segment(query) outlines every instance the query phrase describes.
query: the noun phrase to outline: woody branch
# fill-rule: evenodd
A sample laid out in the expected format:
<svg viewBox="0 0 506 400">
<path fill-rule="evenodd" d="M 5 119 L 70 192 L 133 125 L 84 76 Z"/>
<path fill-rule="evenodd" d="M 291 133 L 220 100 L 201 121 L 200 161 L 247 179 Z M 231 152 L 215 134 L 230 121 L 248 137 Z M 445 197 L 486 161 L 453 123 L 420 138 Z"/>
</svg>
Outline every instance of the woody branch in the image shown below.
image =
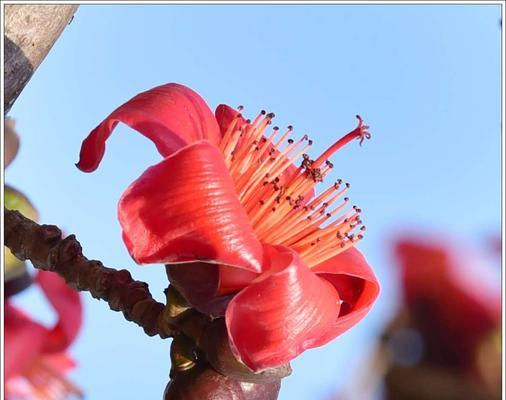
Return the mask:
<svg viewBox="0 0 506 400">
<path fill-rule="evenodd" d="M 71 20 L 79 5 L 61 4 L 11 4 L 4 7 L 4 25 L 5 29 L 4 42 L 5 46 L 4 79 L 4 112 L 7 113 L 35 71 L 44 59 L 53 45 Z"/>
<path fill-rule="evenodd" d="M 22 260 L 30 260 L 36 268 L 57 273 L 64 278 L 69 285 L 79 291 L 87 291 L 95 298 L 106 301 L 112 310 L 121 311 L 126 319 L 134 322 L 143 328 L 149 336 L 159 335 L 163 338 L 174 335 L 173 330 L 163 313 L 165 306 L 153 299 L 147 284 L 133 279 L 126 269 L 118 270 L 106 267 L 99 261 L 90 260 L 83 255 L 81 246 L 74 234 L 62 239 L 61 229 L 53 225 L 40 225 L 25 217 L 17 211 L 4 209 L 4 240 L 5 244 L 15 256 Z"/>
</svg>

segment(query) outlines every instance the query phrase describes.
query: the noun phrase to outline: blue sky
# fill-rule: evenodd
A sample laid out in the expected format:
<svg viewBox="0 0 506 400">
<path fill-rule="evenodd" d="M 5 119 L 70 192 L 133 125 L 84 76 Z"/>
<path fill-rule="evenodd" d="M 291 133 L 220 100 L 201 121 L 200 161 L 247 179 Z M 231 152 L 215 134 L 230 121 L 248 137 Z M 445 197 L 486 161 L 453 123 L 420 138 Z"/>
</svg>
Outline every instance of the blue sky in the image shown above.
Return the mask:
<svg viewBox="0 0 506 400">
<path fill-rule="evenodd" d="M 87 256 L 118 268 L 128 268 L 137 279 L 146 280 L 159 300 L 167 281 L 162 266 L 136 267 L 123 245 L 115 206 L 125 187 L 160 158 L 151 142 L 121 125 L 109 141 L 105 158 L 97 172 L 86 175 L 75 168 L 81 141 L 113 109 L 140 91 L 168 82 L 183 83 L 200 93 L 213 109 L 219 102 L 245 106 L 245 114 L 254 117 L 261 108 L 275 112 L 278 126 L 293 125 L 297 134 L 307 133 L 314 139 L 313 156 L 355 127 L 355 114 L 360 114 L 371 127 L 372 139 L 360 147 L 354 142 L 333 157 L 335 167 L 329 182 L 341 177 L 352 183 L 350 198 L 361 207 L 368 234 L 360 245 L 382 283 L 382 297 L 365 321 L 324 348 L 309 351 L 293 362 L 294 375 L 284 380 L 280 399 L 324 398 L 350 378 L 351 374 L 394 308 L 397 297 L 391 240 L 403 232 L 418 229 L 433 237 L 452 235 L 467 243 L 483 244 L 483 239 L 500 231 L 500 145 L 501 141 L 500 44 L 500 7 L 491 5 L 283 5 L 185 5 L 82 6 L 8 114 L 16 120 L 21 139 L 21 153 L 4 175 L 6 182 L 24 191 L 39 209 L 43 223 L 55 223 L 79 238 Z M 107 305 L 83 294 L 86 301 L 86 324 L 72 351 L 80 365 L 73 377 L 91 399 L 114 398 L 160 398 L 169 371 L 169 342 L 144 336 L 142 330 L 108 309 Z M 32 288 L 17 299 L 45 322 L 53 320 L 49 308 L 40 303 L 37 290 Z"/>
</svg>

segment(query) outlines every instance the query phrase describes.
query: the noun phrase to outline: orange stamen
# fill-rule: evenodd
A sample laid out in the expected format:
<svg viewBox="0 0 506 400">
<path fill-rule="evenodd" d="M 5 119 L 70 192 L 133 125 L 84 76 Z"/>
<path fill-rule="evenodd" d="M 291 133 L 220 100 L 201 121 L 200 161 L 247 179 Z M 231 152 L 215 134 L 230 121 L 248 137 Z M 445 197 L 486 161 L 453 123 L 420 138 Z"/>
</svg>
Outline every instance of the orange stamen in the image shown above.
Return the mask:
<svg viewBox="0 0 506 400">
<path fill-rule="evenodd" d="M 298 141 L 289 138 L 293 129 L 290 125 L 278 140 L 274 140 L 279 131 L 276 126 L 268 138 L 263 135 L 275 115 L 261 111 L 251 124 L 249 121 L 238 129 L 239 111 L 226 130 L 220 145 L 240 200 L 260 241 L 271 244 L 289 246 L 298 252 L 308 266 L 312 267 L 336 255 L 352 246 L 362 238 L 362 234 L 350 233 L 360 227 L 361 231 L 365 230 L 359 217 L 360 210 L 355 206 L 345 213 L 345 209 L 349 202 L 347 197 L 336 206 L 334 205 L 350 187 L 348 183 L 341 189 L 341 180 L 310 201 L 304 199 L 330 172 L 333 166 L 328 158 L 338 150 L 354 139 L 359 139 L 360 144 L 371 136 L 361 118 L 357 116 L 359 122 L 356 128 L 336 142 L 314 161 L 305 153 L 313 143 L 306 135 Z M 302 156 L 301 166 L 294 171 L 288 169 Z"/>
</svg>

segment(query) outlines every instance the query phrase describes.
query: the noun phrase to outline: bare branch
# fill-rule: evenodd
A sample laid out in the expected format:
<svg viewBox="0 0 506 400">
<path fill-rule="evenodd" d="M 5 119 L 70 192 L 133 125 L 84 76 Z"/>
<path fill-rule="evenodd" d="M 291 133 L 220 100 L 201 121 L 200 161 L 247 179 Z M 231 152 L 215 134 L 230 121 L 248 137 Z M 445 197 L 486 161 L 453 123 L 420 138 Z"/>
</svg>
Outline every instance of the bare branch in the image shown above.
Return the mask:
<svg viewBox="0 0 506 400">
<path fill-rule="evenodd" d="M 174 335 L 174 329 L 168 322 L 163 312 L 165 305 L 154 300 L 146 283 L 132 279 L 130 274 L 126 269 L 118 270 L 103 266 L 100 261 L 89 260 L 83 255 L 81 246 L 73 234 L 62 240 L 60 229 L 53 225 L 40 225 L 25 217 L 20 212 L 4 209 L 5 221 L 4 225 L 5 239 L 5 244 L 15 256 L 22 260 L 30 260 L 36 268 L 57 273 L 64 278 L 69 285 L 79 291 L 88 291 L 95 298 L 105 300 L 113 311 L 121 311 L 127 320 L 134 322 L 143 328 L 149 336 L 159 335 L 164 338 Z"/>
<path fill-rule="evenodd" d="M 5 114 L 9 111 L 12 105 L 24 87 L 70 21 L 79 5 L 35 4 L 5 5 L 5 34 L 4 38 L 5 48 L 5 68 L 4 72 L 5 94 L 4 100 Z"/>
</svg>

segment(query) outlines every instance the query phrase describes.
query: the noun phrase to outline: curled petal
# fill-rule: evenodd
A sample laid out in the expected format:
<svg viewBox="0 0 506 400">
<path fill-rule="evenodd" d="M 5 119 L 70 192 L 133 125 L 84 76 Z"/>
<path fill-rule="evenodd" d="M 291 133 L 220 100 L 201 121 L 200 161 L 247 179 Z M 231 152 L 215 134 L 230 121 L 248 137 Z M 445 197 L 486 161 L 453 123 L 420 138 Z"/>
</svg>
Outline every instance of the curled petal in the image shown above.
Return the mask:
<svg viewBox="0 0 506 400">
<path fill-rule="evenodd" d="M 336 320 L 340 307 L 339 296 L 333 286 L 313 273 L 300 259 L 296 253 L 285 247 L 264 246 L 265 258 L 270 270 L 263 274 L 235 296 L 229 305 L 226 314 L 226 321 L 229 334 L 231 347 L 236 357 L 254 371 L 259 371 L 287 363 L 305 350 L 317 346 L 320 338 Z"/>
<path fill-rule="evenodd" d="M 82 305 L 79 293 L 68 286 L 62 277 L 53 272 L 39 271 L 36 276 L 36 281 L 55 310 L 58 316 L 58 322 L 48 333 L 44 346 L 44 351 L 53 353 L 65 350 L 73 341 L 77 335 L 81 326 L 82 318 Z"/>
<path fill-rule="evenodd" d="M 258 273 L 256 273 L 249 271 L 224 265 L 220 265 L 219 268 L 219 290 L 218 290 L 220 294 L 232 293 L 240 291 L 258 277 Z"/>
<path fill-rule="evenodd" d="M 18 375 L 41 353 L 48 331 L 45 327 L 31 319 L 26 315 L 6 301 L 4 310 L 5 312 L 4 316 L 5 370 L 5 380 Z"/>
<path fill-rule="evenodd" d="M 84 172 L 92 172 L 98 167 L 105 151 L 105 143 L 118 123 L 122 122 L 139 132 L 153 141 L 161 155 L 165 157 L 187 145 L 203 139 L 218 144 L 221 137 L 219 127 L 211 111 L 205 102 L 197 93 L 182 85 L 171 83 L 148 90 L 137 95 L 112 112 L 105 120 L 96 127 L 82 143 L 79 162 L 75 165 Z"/>
<path fill-rule="evenodd" d="M 338 316 L 327 333 L 320 338 L 319 345 L 323 345 L 352 327 L 356 324 L 368 313 L 379 294 L 379 284 L 367 261 L 360 251 L 353 247 L 336 256 L 312 268 L 313 271 L 321 278 L 325 279 L 333 285 L 337 291 L 342 302 L 341 306 L 341 310 Z"/>
<path fill-rule="evenodd" d="M 147 169 L 125 192 L 119 202 L 119 219 L 123 229 L 124 240 L 131 255 L 139 263 L 175 263 L 201 261 L 235 266 L 260 273 L 262 260 L 262 248 L 255 235 L 248 218 L 237 197 L 232 180 L 219 150 L 207 141 L 201 141 L 184 148 L 156 165 Z"/>
</svg>

